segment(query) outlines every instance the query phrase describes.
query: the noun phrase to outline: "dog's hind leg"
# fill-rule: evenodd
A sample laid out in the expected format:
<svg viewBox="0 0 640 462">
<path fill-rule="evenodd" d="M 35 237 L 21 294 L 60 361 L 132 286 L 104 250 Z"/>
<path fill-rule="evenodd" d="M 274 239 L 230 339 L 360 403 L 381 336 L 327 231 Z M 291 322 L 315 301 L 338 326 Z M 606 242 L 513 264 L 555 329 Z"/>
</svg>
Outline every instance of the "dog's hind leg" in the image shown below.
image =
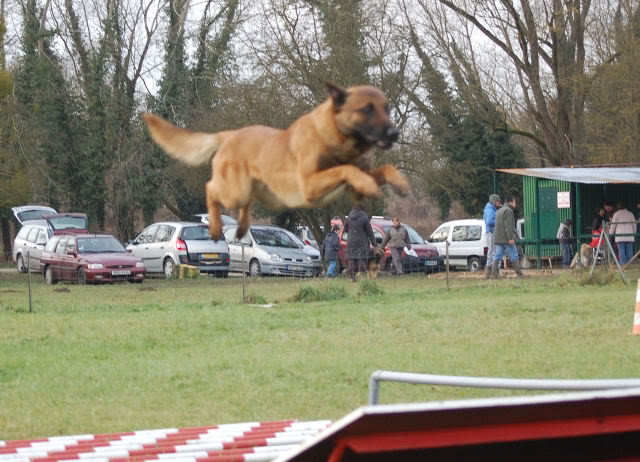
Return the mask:
<svg viewBox="0 0 640 462">
<path fill-rule="evenodd" d="M 409 182 L 392 166 L 388 164 L 372 170 L 368 173 L 373 176 L 377 183 L 381 186 L 388 183 L 398 195 L 405 196 L 409 193 Z"/>
<path fill-rule="evenodd" d="M 214 186 L 212 180 L 207 183 L 205 189 L 207 206 L 209 217 L 209 233 L 213 239 L 218 240 L 222 237 L 221 205 L 218 201 L 214 190 Z"/>
<path fill-rule="evenodd" d="M 250 217 L 249 209 L 251 204 L 247 204 L 239 209 L 238 220 L 238 227 L 236 233 L 236 238 L 239 239 L 243 237 L 246 233 L 249 227 Z"/>
</svg>

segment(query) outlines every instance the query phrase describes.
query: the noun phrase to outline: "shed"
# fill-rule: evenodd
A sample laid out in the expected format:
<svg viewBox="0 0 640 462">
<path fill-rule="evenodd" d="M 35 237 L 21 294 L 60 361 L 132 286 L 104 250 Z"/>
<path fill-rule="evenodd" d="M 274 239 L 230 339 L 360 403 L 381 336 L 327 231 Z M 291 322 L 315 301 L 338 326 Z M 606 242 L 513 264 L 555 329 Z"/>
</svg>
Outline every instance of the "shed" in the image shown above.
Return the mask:
<svg viewBox="0 0 640 462">
<path fill-rule="evenodd" d="M 525 256 L 531 258 L 561 255 L 561 250 L 555 239 L 559 223 L 570 217 L 574 224 L 574 235 L 580 243 L 591 239 L 591 226 L 596 213 L 596 209 L 606 201 L 617 202 L 622 201 L 631 212 L 637 213 L 636 207 L 640 202 L 640 164 L 635 165 L 613 166 L 564 167 L 542 168 L 497 169 L 498 172 L 523 176 L 523 182 L 524 250 Z"/>
</svg>

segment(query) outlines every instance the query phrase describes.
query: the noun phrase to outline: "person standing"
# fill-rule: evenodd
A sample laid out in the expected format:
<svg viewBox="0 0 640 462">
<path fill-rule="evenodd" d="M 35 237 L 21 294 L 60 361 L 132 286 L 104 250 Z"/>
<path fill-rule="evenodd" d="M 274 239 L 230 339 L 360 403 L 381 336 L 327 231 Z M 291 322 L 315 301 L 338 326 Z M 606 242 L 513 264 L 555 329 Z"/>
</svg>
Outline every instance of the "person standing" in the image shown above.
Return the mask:
<svg viewBox="0 0 640 462">
<path fill-rule="evenodd" d="M 401 276 L 403 273 L 403 265 L 401 259 L 402 254 L 405 247 L 409 250 L 411 250 L 411 245 L 407 229 L 402 226 L 398 217 L 392 217 L 392 226 L 387 231 L 380 247 L 383 249 L 388 242 L 391 252 L 392 260 L 395 267 L 397 276 Z"/>
<path fill-rule="evenodd" d="M 485 266 L 485 278 L 488 279 L 491 277 L 491 266 L 495 256 L 494 234 L 496 211 L 501 206 L 499 194 L 491 194 L 487 203 L 484 208 L 483 217 L 485 224 L 485 232 L 488 250 L 487 255 L 487 260 Z"/>
<path fill-rule="evenodd" d="M 367 215 L 359 204 L 354 204 L 351 211 L 348 216 L 344 225 L 344 233 L 347 233 L 347 240 L 346 255 L 349 261 L 349 274 L 352 280 L 355 281 L 357 272 L 365 273 L 367 270 L 367 264 L 371 255 L 370 246 L 375 246 L 375 240 L 372 228 Z"/>
<path fill-rule="evenodd" d="M 611 221 L 610 233 L 615 235 L 615 241 L 617 245 L 619 254 L 619 262 L 622 266 L 629 261 L 633 255 L 633 246 L 637 230 L 637 226 L 634 215 L 630 211 L 625 208 L 624 203 L 620 202 L 618 204 L 618 210 L 615 212 Z M 628 234 L 628 236 L 624 236 L 619 234 Z"/>
<path fill-rule="evenodd" d="M 324 259 L 328 264 L 326 276 L 329 277 L 337 277 L 337 262 L 339 257 L 340 241 L 336 231 L 339 231 L 339 225 L 333 225 L 331 229 L 328 233 L 323 243 L 323 251 Z"/>
<path fill-rule="evenodd" d="M 497 279 L 500 277 L 499 266 L 500 262 L 505 254 L 510 258 L 517 276 L 521 278 L 525 277 L 520 265 L 519 257 L 515 243 L 516 241 L 516 234 L 514 210 L 516 206 L 516 198 L 508 196 L 505 200 L 504 205 L 496 213 L 494 237 L 495 253 L 495 257 L 491 266 L 491 279 Z"/>
<path fill-rule="evenodd" d="M 572 223 L 573 223 L 571 219 L 566 219 L 564 222 L 560 223 L 557 233 L 556 239 L 558 239 L 562 249 L 563 259 L 563 268 L 568 270 L 572 255 L 571 254 L 570 240 Z"/>
</svg>

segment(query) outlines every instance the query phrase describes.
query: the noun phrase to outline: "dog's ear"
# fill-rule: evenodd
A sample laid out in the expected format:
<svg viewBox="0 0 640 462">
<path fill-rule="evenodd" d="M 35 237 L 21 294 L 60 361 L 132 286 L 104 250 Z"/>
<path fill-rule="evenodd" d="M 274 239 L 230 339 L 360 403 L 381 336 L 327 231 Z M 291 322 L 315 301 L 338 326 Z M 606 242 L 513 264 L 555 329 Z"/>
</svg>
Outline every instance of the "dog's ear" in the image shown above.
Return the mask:
<svg viewBox="0 0 640 462">
<path fill-rule="evenodd" d="M 328 90 L 329 94 L 333 101 L 335 107 L 339 107 L 343 105 L 347 98 L 347 91 L 343 88 L 333 84 L 329 82 L 324 82 Z"/>
</svg>

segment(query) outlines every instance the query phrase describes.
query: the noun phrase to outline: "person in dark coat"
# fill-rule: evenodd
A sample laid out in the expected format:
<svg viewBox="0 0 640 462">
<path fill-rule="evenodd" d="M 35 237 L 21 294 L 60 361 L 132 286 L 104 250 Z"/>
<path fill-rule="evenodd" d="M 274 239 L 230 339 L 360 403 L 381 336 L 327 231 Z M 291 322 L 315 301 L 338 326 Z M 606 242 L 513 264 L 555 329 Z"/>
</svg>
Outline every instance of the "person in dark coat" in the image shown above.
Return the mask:
<svg viewBox="0 0 640 462">
<path fill-rule="evenodd" d="M 322 246 L 324 258 L 328 265 L 326 276 L 329 277 L 337 277 L 337 262 L 339 257 L 338 255 L 340 248 L 340 241 L 336 231 L 339 231 L 339 225 L 333 225 L 332 229 L 327 235 Z"/>
<path fill-rule="evenodd" d="M 354 204 L 348 216 L 344 225 L 344 233 L 347 233 L 347 240 L 346 255 L 349 261 L 349 275 L 355 282 L 356 273 L 359 272 L 363 273 L 367 271 L 367 263 L 371 256 L 370 247 L 376 245 L 372 228 L 367 215 L 359 204 Z"/>
</svg>

